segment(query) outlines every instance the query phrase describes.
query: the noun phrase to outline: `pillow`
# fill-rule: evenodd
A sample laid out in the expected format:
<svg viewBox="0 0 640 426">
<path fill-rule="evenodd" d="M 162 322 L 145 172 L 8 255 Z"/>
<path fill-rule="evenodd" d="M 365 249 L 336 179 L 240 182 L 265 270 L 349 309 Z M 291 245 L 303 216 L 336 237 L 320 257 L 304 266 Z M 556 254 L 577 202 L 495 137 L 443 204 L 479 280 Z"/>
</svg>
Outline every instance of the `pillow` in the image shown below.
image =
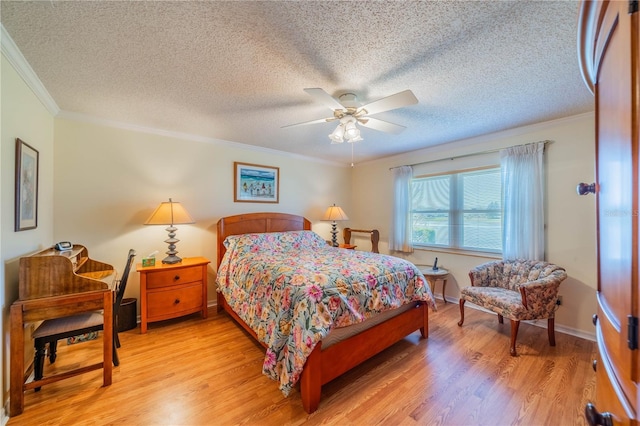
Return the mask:
<svg viewBox="0 0 640 426">
<path fill-rule="evenodd" d="M 314 249 L 327 247 L 327 243 L 319 235 L 312 231 L 304 230 L 293 231 L 266 233 L 260 233 L 244 234 L 228 236 L 224 242 L 227 251 L 236 250 L 243 252 L 260 250 L 273 251 L 285 251 L 305 249 Z"/>
</svg>

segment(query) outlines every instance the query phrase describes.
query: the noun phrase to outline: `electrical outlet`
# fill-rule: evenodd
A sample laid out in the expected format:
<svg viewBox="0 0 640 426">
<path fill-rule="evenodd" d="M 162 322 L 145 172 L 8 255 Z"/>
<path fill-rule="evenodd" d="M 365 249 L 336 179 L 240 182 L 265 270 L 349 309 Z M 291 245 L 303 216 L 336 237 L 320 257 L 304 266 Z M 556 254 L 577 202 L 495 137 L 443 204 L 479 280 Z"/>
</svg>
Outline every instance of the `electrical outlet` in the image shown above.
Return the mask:
<svg viewBox="0 0 640 426">
<path fill-rule="evenodd" d="M 556 304 L 559 306 L 563 304 L 562 295 L 558 295 L 557 298 Z"/>
</svg>

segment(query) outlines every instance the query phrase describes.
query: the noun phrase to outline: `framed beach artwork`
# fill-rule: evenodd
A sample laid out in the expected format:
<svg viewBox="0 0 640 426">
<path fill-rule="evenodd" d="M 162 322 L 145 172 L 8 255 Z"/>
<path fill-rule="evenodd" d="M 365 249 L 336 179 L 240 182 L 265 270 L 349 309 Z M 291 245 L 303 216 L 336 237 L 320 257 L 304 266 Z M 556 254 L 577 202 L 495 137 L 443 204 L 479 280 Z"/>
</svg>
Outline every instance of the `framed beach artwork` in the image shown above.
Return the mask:
<svg viewBox="0 0 640 426">
<path fill-rule="evenodd" d="M 234 202 L 248 202 L 279 203 L 279 168 L 238 162 L 234 162 Z"/>
<path fill-rule="evenodd" d="M 38 184 L 39 152 L 35 149 L 20 139 L 16 139 L 16 156 L 15 179 L 15 231 L 21 231 L 37 228 L 38 198 Z"/>
</svg>

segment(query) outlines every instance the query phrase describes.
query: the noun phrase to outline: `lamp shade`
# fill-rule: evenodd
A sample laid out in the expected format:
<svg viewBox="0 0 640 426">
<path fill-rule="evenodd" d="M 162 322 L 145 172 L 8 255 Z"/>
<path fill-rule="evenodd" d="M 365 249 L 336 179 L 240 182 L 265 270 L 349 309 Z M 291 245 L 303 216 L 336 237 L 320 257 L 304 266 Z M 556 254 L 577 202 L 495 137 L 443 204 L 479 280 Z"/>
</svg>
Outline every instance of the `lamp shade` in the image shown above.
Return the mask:
<svg viewBox="0 0 640 426">
<path fill-rule="evenodd" d="M 169 238 L 164 242 L 168 244 L 167 258 L 163 259 L 162 263 L 167 264 L 174 264 L 183 261 L 177 254 L 176 245 L 180 240 L 175 238 L 177 229 L 174 224 L 186 224 L 195 223 L 184 207 L 179 202 L 173 202 L 171 197 L 168 202 L 162 202 L 145 223 L 145 225 L 169 225 L 166 229 Z"/>
<path fill-rule="evenodd" d="M 322 220 L 329 221 L 338 221 L 349 220 L 349 219 L 345 212 L 338 206 L 335 205 L 331 206 L 326 210 Z"/>
<path fill-rule="evenodd" d="M 343 143 L 344 128 L 342 123 L 340 123 L 336 128 L 329 136 L 330 139 L 332 144 L 339 143 Z"/>
<path fill-rule="evenodd" d="M 351 120 L 353 121 L 348 121 L 345 126 L 344 135 L 344 137 L 348 140 L 354 139 L 360 136 L 360 132 L 356 125 L 355 120 Z"/>
<path fill-rule="evenodd" d="M 183 206 L 178 202 L 173 202 L 171 197 L 168 202 L 162 202 L 156 209 L 145 223 L 145 225 L 162 225 L 185 224 L 190 224 L 195 222 Z"/>
</svg>

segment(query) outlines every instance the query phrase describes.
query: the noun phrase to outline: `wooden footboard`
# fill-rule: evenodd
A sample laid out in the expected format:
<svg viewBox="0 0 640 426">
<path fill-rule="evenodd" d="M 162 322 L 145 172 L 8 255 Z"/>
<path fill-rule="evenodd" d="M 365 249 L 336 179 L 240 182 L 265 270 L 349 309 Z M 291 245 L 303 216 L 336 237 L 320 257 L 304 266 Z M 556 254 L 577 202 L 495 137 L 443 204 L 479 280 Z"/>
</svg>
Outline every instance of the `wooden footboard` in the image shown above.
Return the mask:
<svg viewBox="0 0 640 426">
<path fill-rule="evenodd" d="M 312 413 L 318 409 L 322 386 L 332 380 L 402 339 L 413 332 L 419 329 L 423 338 L 428 338 L 428 309 L 426 305 L 421 303 L 414 308 L 362 332 L 350 338 L 323 350 L 320 343 L 316 346 L 307 360 L 300 381 L 300 389 L 303 406 L 307 413 Z"/>
</svg>

